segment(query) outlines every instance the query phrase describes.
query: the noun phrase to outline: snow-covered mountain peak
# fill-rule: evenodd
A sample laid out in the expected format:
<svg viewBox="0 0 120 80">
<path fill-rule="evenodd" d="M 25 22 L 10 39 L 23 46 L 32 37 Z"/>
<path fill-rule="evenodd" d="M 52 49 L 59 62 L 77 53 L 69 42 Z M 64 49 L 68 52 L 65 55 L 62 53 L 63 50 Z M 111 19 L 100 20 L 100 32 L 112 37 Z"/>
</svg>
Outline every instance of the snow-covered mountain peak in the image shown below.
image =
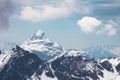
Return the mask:
<svg viewBox="0 0 120 80">
<path fill-rule="evenodd" d="M 50 41 L 48 37 L 47 37 L 43 31 L 39 30 L 37 32 L 33 34 L 31 38 L 28 40 L 33 40 L 31 41 L 36 40 L 42 40 L 50 42 L 48 41 Z"/>
<path fill-rule="evenodd" d="M 59 44 L 55 42 L 50 41 L 48 37 L 46 37 L 45 33 L 43 31 L 39 30 L 34 34 L 33 35 L 33 36 L 27 40 L 21 45 L 19 46 L 25 50 L 35 53 L 41 58 L 43 59 L 44 58 L 46 60 L 48 60 L 60 55 L 64 53 L 65 53 L 65 51 L 63 47 Z"/>
<path fill-rule="evenodd" d="M 38 30 L 35 34 L 36 36 L 40 36 L 40 35 L 44 34 L 44 32 L 40 30 Z"/>
</svg>

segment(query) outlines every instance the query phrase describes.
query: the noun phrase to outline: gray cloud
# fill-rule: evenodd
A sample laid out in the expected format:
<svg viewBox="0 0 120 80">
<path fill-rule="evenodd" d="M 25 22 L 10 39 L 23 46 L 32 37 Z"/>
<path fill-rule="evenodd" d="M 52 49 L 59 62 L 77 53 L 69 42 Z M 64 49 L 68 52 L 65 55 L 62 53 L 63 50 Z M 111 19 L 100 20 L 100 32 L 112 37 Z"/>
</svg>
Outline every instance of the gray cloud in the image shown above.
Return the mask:
<svg viewBox="0 0 120 80">
<path fill-rule="evenodd" d="M 0 0 L 0 30 L 7 29 L 9 26 L 9 21 L 10 17 L 13 13 L 15 8 L 14 7 L 13 5 L 15 4 L 11 1 L 13 0 Z"/>
</svg>

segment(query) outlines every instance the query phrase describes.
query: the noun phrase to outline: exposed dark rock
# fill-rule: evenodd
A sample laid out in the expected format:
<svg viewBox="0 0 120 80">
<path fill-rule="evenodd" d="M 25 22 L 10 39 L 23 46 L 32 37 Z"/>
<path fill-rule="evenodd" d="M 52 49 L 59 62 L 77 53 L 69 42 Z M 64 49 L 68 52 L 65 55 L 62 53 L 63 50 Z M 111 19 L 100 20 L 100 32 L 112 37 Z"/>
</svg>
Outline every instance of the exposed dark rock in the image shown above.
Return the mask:
<svg viewBox="0 0 120 80">
<path fill-rule="evenodd" d="M 0 49 L 0 53 L 1 55 L 1 51 Z"/>
<path fill-rule="evenodd" d="M 52 65 L 51 63 L 53 70 L 54 68 L 55 74 L 59 80 L 87 80 L 87 77 L 90 77 L 94 80 L 95 80 L 99 79 L 97 75 L 97 74 L 102 76 L 103 76 L 102 72 L 100 71 L 97 73 L 97 68 L 91 72 L 91 71 L 84 68 L 88 65 L 86 64 L 92 63 L 94 68 L 94 65 L 98 65 L 95 63 L 94 64 L 94 60 L 93 63 L 90 59 L 86 60 L 88 59 L 83 59 L 80 57 L 66 57 L 62 56 L 64 57 L 59 58 L 52 62 Z M 72 76 L 73 74 L 74 76 L 75 77 Z M 84 78 L 84 79 L 81 78 L 85 77 Z"/>
<path fill-rule="evenodd" d="M 109 71 L 114 72 L 112 65 L 109 61 L 103 61 L 105 62 L 101 63 L 102 67 Z"/>
<path fill-rule="evenodd" d="M 31 77 L 31 74 L 32 76 L 34 72 L 36 72 L 39 67 L 39 66 L 43 64 L 43 61 L 38 58 L 35 54 L 31 53 L 29 53 L 29 52 L 22 49 L 18 46 L 17 45 L 15 50 L 14 48 L 14 52 L 12 56 L 8 62 L 0 73 L 0 80 L 25 80 L 30 77 Z"/>
<path fill-rule="evenodd" d="M 120 75 L 120 62 L 116 67 L 116 69 L 119 73 Z"/>
</svg>

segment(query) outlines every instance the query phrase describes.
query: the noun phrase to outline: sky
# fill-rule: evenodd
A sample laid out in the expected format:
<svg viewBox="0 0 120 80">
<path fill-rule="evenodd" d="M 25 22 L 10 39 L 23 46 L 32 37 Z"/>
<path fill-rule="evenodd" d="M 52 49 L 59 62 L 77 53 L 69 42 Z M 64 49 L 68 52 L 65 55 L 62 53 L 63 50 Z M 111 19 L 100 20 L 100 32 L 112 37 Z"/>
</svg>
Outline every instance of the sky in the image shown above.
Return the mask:
<svg viewBox="0 0 120 80">
<path fill-rule="evenodd" d="M 56 42 L 60 43 L 63 47 L 68 48 L 74 48 L 78 49 L 85 48 L 98 45 L 120 45 L 120 0 L 0 0 L 0 40 L 9 42 L 13 42 L 18 43 L 16 44 L 22 43 L 27 39 L 34 33 L 39 29 L 45 32 L 48 37 L 54 42 Z"/>
</svg>

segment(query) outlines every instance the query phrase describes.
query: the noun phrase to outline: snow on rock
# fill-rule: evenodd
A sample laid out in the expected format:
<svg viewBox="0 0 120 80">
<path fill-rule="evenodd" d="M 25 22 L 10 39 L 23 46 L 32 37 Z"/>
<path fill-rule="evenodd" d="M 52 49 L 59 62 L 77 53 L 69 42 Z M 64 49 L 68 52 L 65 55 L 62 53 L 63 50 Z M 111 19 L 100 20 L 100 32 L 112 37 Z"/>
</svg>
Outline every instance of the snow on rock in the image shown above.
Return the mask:
<svg viewBox="0 0 120 80">
<path fill-rule="evenodd" d="M 35 40 L 42 40 L 48 42 L 50 42 L 49 38 L 47 38 L 44 32 L 40 30 L 39 30 L 34 34 L 33 35 L 33 36 L 29 39 L 34 41 Z"/>
<path fill-rule="evenodd" d="M 85 56 L 87 54 L 83 51 L 86 51 L 91 55 L 90 53 L 93 53 L 92 56 L 95 55 L 100 56 L 102 55 L 102 57 L 106 55 L 110 55 L 106 49 L 113 49 L 113 47 L 112 46 L 105 48 L 107 47 L 100 49 L 102 48 L 92 48 L 82 51 L 83 50 L 78 50 L 72 49 L 66 50 L 59 44 L 55 42 L 53 42 L 47 37 L 43 31 L 38 30 L 34 35 L 22 44 L 19 46 L 22 48 L 17 47 L 14 51 L 16 56 L 12 55 L 12 52 L 7 52 L 4 54 L 0 54 L 0 71 L 2 71 L 2 70 L 9 60 L 9 59 L 12 61 L 8 64 L 15 64 L 16 61 L 16 64 L 17 68 L 20 68 L 20 69 L 16 70 L 16 68 L 16 67 L 12 67 L 10 66 L 8 69 L 9 71 L 8 73 L 11 74 L 17 74 L 13 72 L 18 72 L 19 73 L 21 72 L 21 68 L 20 67 L 21 67 L 24 69 L 28 69 L 27 71 L 29 72 L 29 67 L 30 69 L 30 70 L 34 70 L 30 75 L 29 77 L 25 75 L 29 75 L 27 74 L 22 73 L 18 76 L 24 75 L 24 78 L 28 80 L 80 80 L 120 80 L 120 57 L 111 58 L 107 58 L 111 56 L 107 56 L 106 58 L 93 58 Z M 26 64 L 26 62 L 19 62 L 19 64 L 17 64 L 17 60 L 21 60 L 26 61 L 27 58 L 27 65 Z M 35 62 L 35 64 L 34 66 L 30 65 L 34 62 Z M 52 78 L 49 74 L 48 76 L 48 72 L 50 74 L 51 72 L 52 76 Z M 39 65 L 38 66 L 38 62 L 41 62 Z M 10 72 L 14 70 L 15 70 L 17 71 L 12 72 Z M 34 68 L 37 64 L 37 67 L 34 69 Z M 103 55 L 102 54 L 106 53 L 107 54 Z M 31 55 L 32 57 L 30 58 L 29 56 Z M 20 65 L 24 63 L 25 65 Z M 9 69 L 11 68 L 11 70 L 10 71 Z M 99 52 L 100 54 L 100 55 L 98 54 Z M 39 58 L 38 57 L 40 57 L 40 61 Z M 44 61 L 42 60 L 45 60 L 45 63 Z M 11 76 L 14 77 L 14 76 L 15 75 Z M 28 51 L 23 51 L 26 50 Z M 35 59 L 38 58 L 37 60 Z M 11 59 L 9 58 L 11 57 Z M 15 60 L 14 58 L 15 56 Z M 7 77 L 6 75 L 5 77 Z M 7 78 L 5 79 L 7 80 Z M 22 50 L 23 49 L 25 50 Z M 32 53 L 29 53 L 30 52 Z M 2 75 L 1 76 L 2 78 Z"/>
<path fill-rule="evenodd" d="M 32 34 L 34 35 L 22 44 L 21 43 L 20 47 L 26 50 L 37 54 L 40 58 L 44 58 L 44 60 L 48 60 L 60 55 L 65 53 L 65 51 L 63 47 L 59 44 L 55 42 L 50 41 L 50 40 L 45 34 L 43 31 L 38 30 L 35 34 Z"/>
<path fill-rule="evenodd" d="M 99 79 L 102 80 L 120 80 L 120 76 L 116 71 L 114 66 L 114 68 L 115 72 L 110 72 L 106 70 L 104 70 L 102 71 L 104 75 L 104 77 L 99 76 Z"/>
<path fill-rule="evenodd" d="M 71 49 L 67 51 L 66 56 L 79 56 L 85 53 L 83 52 L 85 51 L 79 50 Z"/>
<path fill-rule="evenodd" d="M 114 80 L 116 78 L 116 74 L 108 71 L 106 70 L 101 71 L 104 73 L 104 79 L 109 80 Z"/>
<path fill-rule="evenodd" d="M 55 77 L 56 78 L 51 78 L 47 76 L 46 75 L 44 70 L 41 76 L 41 80 L 59 80 Z"/>
<path fill-rule="evenodd" d="M 6 63 L 7 63 L 11 56 L 11 52 L 5 52 L 4 54 L 0 54 L 0 69 L 3 68 Z"/>
<path fill-rule="evenodd" d="M 117 58 L 113 59 L 115 58 L 109 59 L 109 61 L 113 66 L 117 66 L 120 62 L 120 58 L 119 57 Z"/>
</svg>

